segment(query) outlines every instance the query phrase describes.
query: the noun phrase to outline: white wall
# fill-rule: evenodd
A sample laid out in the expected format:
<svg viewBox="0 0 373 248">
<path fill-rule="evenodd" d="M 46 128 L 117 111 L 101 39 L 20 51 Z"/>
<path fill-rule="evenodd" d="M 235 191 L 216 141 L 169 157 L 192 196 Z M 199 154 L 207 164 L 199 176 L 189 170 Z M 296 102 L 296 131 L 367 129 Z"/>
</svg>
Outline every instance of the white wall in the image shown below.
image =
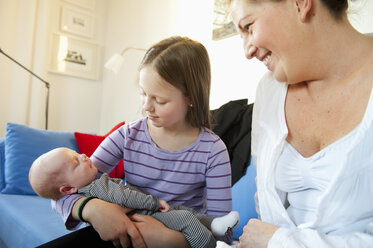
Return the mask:
<svg viewBox="0 0 373 248">
<path fill-rule="evenodd" d="M 358 30 L 363 33 L 372 33 L 373 31 L 373 1 L 371 0 L 356 0 L 352 1 L 350 0 L 349 5 L 350 7 L 348 12 L 349 14 L 349 19 L 353 26 Z"/>
<path fill-rule="evenodd" d="M 35 1 L 29 1 L 25 2 L 24 8 L 20 8 L 20 1 L 8 1 L 0 0 L 0 46 L 3 51 L 14 56 L 18 61 L 24 64 L 30 69 L 32 66 L 32 53 L 28 52 L 33 50 L 33 28 L 35 20 Z M 0 97 L 0 109 L 1 113 L 0 118 L 1 137 L 5 132 L 5 125 L 7 121 L 11 121 L 25 123 L 27 118 L 29 98 L 30 83 L 30 78 L 27 72 L 24 72 L 16 66 L 4 56 L 0 53 Z M 14 30 L 24 30 L 21 32 L 14 32 Z"/>
<path fill-rule="evenodd" d="M 67 3 L 59 0 L 0 0 L 0 45 L 5 52 L 50 83 L 49 125 L 49 129 L 54 130 L 77 131 L 97 133 L 99 129 L 100 121 L 101 97 L 102 85 L 101 81 L 87 80 L 49 72 L 48 67 L 51 36 L 52 32 L 59 32 L 59 20 L 60 6 Z M 0 55 L 0 73 L 1 77 L 0 84 L 1 89 L 0 98 L 0 137 L 5 134 L 5 127 L 7 122 L 14 122 L 42 129 L 45 127 L 45 105 L 46 91 L 42 82 L 2 55 Z M 103 45 L 104 36 L 103 31 L 106 12 L 105 0 L 97 0 L 96 15 L 99 24 L 93 42 Z"/>
<path fill-rule="evenodd" d="M 58 74 L 49 72 L 47 76 L 51 85 L 50 123 L 51 129 L 57 130 L 76 131 L 91 133 L 98 133 L 100 124 L 100 113 L 102 101 L 102 74 L 98 80 L 93 80 Z M 105 52 L 104 39 L 105 35 L 106 5 L 106 0 L 97 0 L 94 12 L 95 20 L 97 24 L 94 37 L 88 41 L 100 45 L 101 54 Z M 43 1 L 55 2 L 49 17 L 52 22 L 52 26 L 50 29 L 49 39 L 53 32 L 59 32 L 59 13 L 61 5 L 66 5 L 67 2 L 55 0 L 45 0 Z M 101 67 L 103 62 L 101 58 L 100 63 Z"/>
<path fill-rule="evenodd" d="M 0 0 L 0 47 L 8 53 L 51 83 L 49 128 L 53 130 L 78 131 L 103 134 L 120 121 L 130 121 L 140 117 L 137 83 L 137 67 L 142 57 L 142 52 L 132 50 L 125 54 L 125 65 L 117 76 L 103 69 L 101 79 L 97 81 L 82 79 L 48 72 L 48 61 L 50 34 L 58 30 L 59 14 L 59 5 L 67 3 L 62 0 Z M 230 100 L 244 98 L 249 98 L 250 103 L 254 101 L 257 82 L 265 71 L 265 67 L 255 60 L 247 61 L 244 57 L 240 38 L 236 36 L 218 41 L 211 41 L 213 0 L 97 0 L 96 10 L 97 32 L 93 41 L 102 45 L 102 65 L 113 53 L 118 52 L 127 46 L 134 45 L 146 48 L 162 39 L 172 35 L 182 35 L 201 41 L 206 47 L 210 55 L 212 70 L 211 108 L 216 108 Z M 0 55 L 0 138 L 5 132 L 5 124 L 10 121 L 40 128 L 44 128 L 44 101 L 45 93 L 42 83 L 29 75 L 2 55 Z M 373 32 L 373 1 L 360 0 L 353 4 L 351 22 L 362 32 Z"/>
</svg>

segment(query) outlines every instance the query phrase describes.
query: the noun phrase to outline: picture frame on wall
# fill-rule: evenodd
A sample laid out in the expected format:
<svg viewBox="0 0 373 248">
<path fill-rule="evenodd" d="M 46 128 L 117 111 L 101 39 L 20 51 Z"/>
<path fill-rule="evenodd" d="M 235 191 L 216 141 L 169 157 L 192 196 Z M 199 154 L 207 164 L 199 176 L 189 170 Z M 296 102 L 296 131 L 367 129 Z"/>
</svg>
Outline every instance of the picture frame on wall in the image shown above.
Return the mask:
<svg viewBox="0 0 373 248">
<path fill-rule="evenodd" d="M 213 25 L 212 40 L 219 40 L 233 36 L 237 34 L 237 31 L 228 10 L 228 8 L 226 0 L 214 0 L 213 21 Z"/>
<path fill-rule="evenodd" d="M 53 33 L 51 41 L 50 57 L 49 70 L 51 72 L 83 78 L 94 80 L 98 80 L 100 75 L 100 48 L 97 44 L 83 40 L 75 38 L 62 34 Z"/>
<path fill-rule="evenodd" d="M 92 13 L 79 10 L 79 9 L 71 7 L 65 5 L 61 7 L 61 14 L 60 27 L 61 31 L 67 32 L 76 35 L 82 36 L 88 38 L 94 38 L 94 17 Z"/>
<path fill-rule="evenodd" d="M 96 0 L 64 0 L 64 1 L 75 5 L 89 10 L 95 10 L 96 6 Z"/>
</svg>

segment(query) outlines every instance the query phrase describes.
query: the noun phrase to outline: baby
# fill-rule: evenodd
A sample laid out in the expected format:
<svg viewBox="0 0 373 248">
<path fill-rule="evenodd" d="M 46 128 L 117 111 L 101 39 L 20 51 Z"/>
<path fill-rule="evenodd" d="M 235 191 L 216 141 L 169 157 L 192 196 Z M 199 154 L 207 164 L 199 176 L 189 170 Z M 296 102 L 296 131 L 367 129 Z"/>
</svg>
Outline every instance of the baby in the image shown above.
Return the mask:
<svg viewBox="0 0 373 248">
<path fill-rule="evenodd" d="M 29 181 L 32 188 L 39 196 L 55 200 L 67 194 L 80 193 L 86 196 L 93 196 L 111 203 L 115 203 L 127 208 L 134 209 L 131 213 L 147 214 L 157 219 L 169 228 L 180 232 L 185 236 L 191 247 L 216 247 L 216 238 L 222 239 L 226 241 L 231 239 L 232 230 L 236 227 L 239 222 L 239 216 L 238 212 L 233 211 L 226 215 L 221 217 L 211 217 L 197 212 L 192 209 L 182 206 L 170 207 L 167 202 L 158 199 L 153 196 L 144 193 L 128 185 L 123 185 L 123 180 L 111 178 L 105 173 L 97 179 L 97 169 L 85 154 L 79 154 L 73 150 L 66 148 L 57 148 L 42 155 L 35 160 L 32 165 L 29 172 Z"/>
</svg>

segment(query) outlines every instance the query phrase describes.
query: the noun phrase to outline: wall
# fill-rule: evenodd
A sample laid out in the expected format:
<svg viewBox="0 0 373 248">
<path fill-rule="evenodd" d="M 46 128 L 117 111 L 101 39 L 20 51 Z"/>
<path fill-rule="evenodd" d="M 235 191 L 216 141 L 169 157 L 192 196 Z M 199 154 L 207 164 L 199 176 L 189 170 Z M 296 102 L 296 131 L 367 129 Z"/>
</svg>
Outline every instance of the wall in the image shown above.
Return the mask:
<svg viewBox="0 0 373 248">
<path fill-rule="evenodd" d="M 369 0 L 354 0 L 352 1 L 350 0 L 348 14 L 349 12 L 349 19 L 352 25 L 358 30 L 363 33 L 372 33 L 373 31 L 373 1 Z"/>
<path fill-rule="evenodd" d="M 35 20 L 35 12 L 36 6 L 35 1 L 30 1 L 24 2 L 24 8 L 20 8 L 20 1 L 8 1 L 0 0 L 0 39 L 1 49 L 7 53 L 14 56 L 20 62 L 24 64 L 30 69 L 32 66 L 32 53 L 28 52 L 33 50 L 33 28 Z M 12 121 L 21 123 L 25 123 L 27 118 L 29 101 L 30 78 L 27 72 L 25 73 L 5 57 L 0 53 L 0 73 L 1 77 L 0 84 L 1 91 L 0 92 L 0 121 L 1 137 L 5 132 L 5 125 L 7 121 Z M 14 32 L 14 30 L 24 30 L 21 32 Z"/>
<path fill-rule="evenodd" d="M 0 0 L 0 40 L 1 48 L 8 54 L 41 77 L 50 83 L 49 126 L 49 130 L 81 131 L 97 133 L 100 125 L 101 94 L 102 88 L 101 78 L 97 81 L 78 78 L 49 72 L 48 68 L 51 33 L 59 31 L 59 18 L 60 4 L 67 4 L 59 0 Z M 27 125 L 31 127 L 45 128 L 45 105 L 46 91 L 42 82 L 12 62 L 4 56 L 0 54 L 0 73 L 1 77 L 0 84 L 1 89 L 0 98 L 0 136 L 4 135 L 6 122 L 14 122 Z M 103 32 L 106 9 L 105 1 L 97 0 L 97 13 L 96 17 L 99 23 L 94 41 L 103 46 Z"/>
<path fill-rule="evenodd" d="M 102 93 L 102 72 L 99 80 L 93 80 L 58 74 L 49 72 L 48 75 L 51 85 L 51 96 L 50 117 L 51 129 L 59 130 L 76 131 L 92 133 L 98 133 L 100 124 L 100 116 Z M 105 33 L 106 5 L 106 0 L 96 0 L 94 13 L 96 25 L 94 36 L 92 39 L 88 39 L 87 41 L 98 44 L 100 47 L 101 56 L 105 51 L 104 38 Z M 51 33 L 59 31 L 59 5 L 66 5 L 67 3 L 63 1 L 53 0 L 55 5 L 52 8 L 51 15 L 49 20 L 52 20 L 52 26 L 50 30 Z M 102 71 L 102 59 L 100 59 L 100 71 Z"/>
<path fill-rule="evenodd" d="M 130 50 L 125 56 L 125 65 L 117 76 L 102 68 L 102 78 L 97 81 L 82 79 L 48 72 L 48 61 L 50 34 L 58 29 L 59 3 L 64 0 L 0 0 L 0 47 L 6 52 L 51 83 L 49 126 L 51 130 L 79 131 L 104 134 L 117 123 L 123 120 L 127 122 L 140 117 L 137 83 L 137 66 L 143 55 L 140 51 Z M 261 76 L 266 70 L 262 64 L 255 60 L 247 61 L 244 57 L 240 38 L 236 36 L 218 41 L 211 41 L 212 15 L 212 0 L 97 0 L 96 12 L 97 30 L 95 42 L 102 45 L 102 65 L 114 52 L 119 52 L 127 46 L 134 45 L 146 48 L 158 41 L 172 35 L 182 35 L 201 41 L 206 47 L 210 55 L 212 70 L 211 108 L 216 108 L 232 99 L 248 98 L 251 103 L 255 100 L 255 88 Z M 4 135 L 6 122 L 16 122 L 39 128 L 44 128 L 44 111 L 45 89 L 41 83 L 0 54 L 0 137 Z M 351 21 L 361 32 L 373 32 L 373 1 L 360 0 L 352 4 Z"/>
</svg>

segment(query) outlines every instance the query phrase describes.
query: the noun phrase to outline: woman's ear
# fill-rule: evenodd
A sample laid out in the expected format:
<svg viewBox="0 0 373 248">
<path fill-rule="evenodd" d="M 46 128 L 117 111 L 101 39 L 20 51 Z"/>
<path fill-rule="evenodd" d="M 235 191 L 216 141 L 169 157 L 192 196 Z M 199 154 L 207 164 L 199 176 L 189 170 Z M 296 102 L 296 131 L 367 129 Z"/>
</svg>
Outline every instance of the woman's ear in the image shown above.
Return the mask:
<svg viewBox="0 0 373 248">
<path fill-rule="evenodd" d="M 65 186 L 61 186 L 59 189 L 59 190 L 63 195 L 72 194 L 76 193 L 77 192 L 77 188 L 75 187 L 68 186 L 64 185 Z"/>
<path fill-rule="evenodd" d="M 296 5 L 300 19 L 302 22 L 306 22 L 309 16 L 311 15 L 312 3 L 313 0 L 295 0 Z"/>
</svg>

